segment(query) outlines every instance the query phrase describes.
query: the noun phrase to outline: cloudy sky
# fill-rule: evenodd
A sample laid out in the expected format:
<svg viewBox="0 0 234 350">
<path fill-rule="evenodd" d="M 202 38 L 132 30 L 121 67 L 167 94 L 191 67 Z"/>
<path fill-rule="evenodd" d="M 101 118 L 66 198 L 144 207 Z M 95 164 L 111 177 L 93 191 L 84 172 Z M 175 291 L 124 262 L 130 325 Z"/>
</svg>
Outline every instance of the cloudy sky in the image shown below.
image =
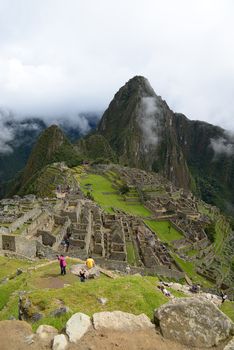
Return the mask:
<svg viewBox="0 0 234 350">
<path fill-rule="evenodd" d="M 174 111 L 184 113 L 191 119 L 205 120 L 234 131 L 234 45 L 233 41 L 234 29 L 234 0 L 97 0 L 0 0 L 0 108 L 10 109 L 19 116 L 28 115 L 43 116 L 50 119 L 65 116 L 71 119 L 81 111 L 102 111 L 106 109 L 115 92 L 128 80 L 135 75 L 143 75 L 147 77 L 157 94 L 162 96 Z"/>
</svg>

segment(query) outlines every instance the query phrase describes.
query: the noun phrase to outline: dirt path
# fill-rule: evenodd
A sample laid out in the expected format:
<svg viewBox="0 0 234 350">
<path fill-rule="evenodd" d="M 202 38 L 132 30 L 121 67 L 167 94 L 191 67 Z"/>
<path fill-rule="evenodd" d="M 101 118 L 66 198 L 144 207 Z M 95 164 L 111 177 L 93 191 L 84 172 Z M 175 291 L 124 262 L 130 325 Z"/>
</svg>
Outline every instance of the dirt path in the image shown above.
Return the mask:
<svg viewBox="0 0 234 350">
<path fill-rule="evenodd" d="M 160 334 L 153 330 L 132 332 L 128 333 L 127 332 L 107 331 L 96 331 L 92 330 L 85 335 L 77 344 L 69 344 L 66 350 L 191 350 L 191 347 L 187 347 L 169 340 L 164 339 Z M 30 325 L 23 321 L 0 321 L 0 350 L 47 350 L 51 349 L 51 342 L 41 342 L 35 334 L 33 338 L 34 342 L 30 343 L 30 338 L 33 334 Z M 223 350 L 224 345 L 213 348 L 213 350 Z M 193 350 L 205 350 L 203 349 L 197 349 L 193 348 Z"/>
<path fill-rule="evenodd" d="M 188 348 L 176 343 L 163 339 L 161 335 L 156 333 L 155 331 L 150 330 L 148 331 L 142 331 L 127 333 L 114 331 L 90 332 L 84 336 L 78 344 L 69 346 L 67 350 L 99 350 L 97 349 L 106 350 L 192 350 Z"/>
</svg>

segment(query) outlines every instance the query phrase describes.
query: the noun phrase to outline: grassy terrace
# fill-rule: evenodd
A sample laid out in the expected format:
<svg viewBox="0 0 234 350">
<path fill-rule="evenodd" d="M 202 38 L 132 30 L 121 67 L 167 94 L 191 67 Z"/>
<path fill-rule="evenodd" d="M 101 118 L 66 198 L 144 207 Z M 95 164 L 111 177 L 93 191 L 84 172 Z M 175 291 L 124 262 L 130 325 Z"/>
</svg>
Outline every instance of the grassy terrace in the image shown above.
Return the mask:
<svg viewBox="0 0 234 350">
<path fill-rule="evenodd" d="M 44 317 L 38 322 L 33 324 L 34 331 L 40 324 L 47 324 L 52 325 L 61 330 L 72 313 L 78 312 L 82 312 L 91 316 L 94 312 L 119 310 L 136 314 L 144 313 L 152 318 L 154 309 L 167 302 L 168 300 L 158 289 L 156 285 L 158 279 L 154 277 L 146 277 L 132 276 L 120 277 L 113 280 L 103 275 L 98 279 L 90 280 L 85 283 L 81 283 L 77 277 L 69 273 L 65 276 L 60 276 L 58 263 L 56 262 L 49 265 L 22 274 L 9 281 L 5 284 L 0 285 L 0 320 L 7 319 L 11 316 L 18 317 L 18 291 L 23 290 L 28 292 L 28 296 L 32 303 L 32 312 L 38 312 L 42 313 Z M 15 267 L 23 267 L 25 263 L 14 259 L 1 258 L 1 262 L 8 267 L 8 271 L 15 271 Z M 72 312 L 60 317 L 54 317 L 49 314 L 53 311 L 63 305 L 67 305 Z M 226 302 L 222 306 L 222 311 L 234 320 L 233 307 L 234 303 Z M 171 290 L 172 294 L 177 297 L 184 297 L 183 293 Z M 100 304 L 98 300 L 100 297 L 109 299 L 105 305 Z M 75 262 L 67 259 L 68 265 L 68 269 Z M 68 286 L 64 287 L 65 282 Z"/>
<path fill-rule="evenodd" d="M 18 296 L 17 291 L 22 290 L 29 291 L 29 297 L 33 304 L 33 310 L 41 313 L 45 316 L 40 322 L 33 325 L 35 330 L 40 323 L 53 325 L 61 330 L 70 315 L 69 313 L 64 317 L 55 318 L 49 314 L 61 305 L 67 305 L 72 311 L 72 313 L 80 311 L 91 315 L 95 312 L 109 310 L 109 311 L 120 310 L 137 314 L 145 313 L 152 318 L 154 309 L 169 300 L 156 288 L 157 277 L 139 277 L 135 276 L 121 277 L 114 280 L 102 275 L 99 279 L 91 280 L 81 284 L 77 277 L 69 273 L 65 276 L 60 276 L 58 263 L 57 262 L 29 273 L 24 273 L 11 280 L 6 284 L 0 286 L 0 320 L 5 319 L 12 315 L 17 317 L 18 313 Z M 22 262 L 12 260 L 9 262 L 11 271 L 17 266 L 22 268 Z M 99 297 L 104 297 L 108 299 L 107 305 L 101 305 L 98 301 Z M 74 262 L 68 260 L 68 269 Z M 68 287 L 63 288 L 63 283 L 69 284 Z"/>
<path fill-rule="evenodd" d="M 15 272 L 18 267 L 25 268 L 32 266 L 32 262 L 24 260 L 15 259 L 11 259 L 3 257 L 0 256 L 0 263 L 1 267 L 0 272 L 0 280 L 10 275 Z"/>
<path fill-rule="evenodd" d="M 137 259 L 136 259 L 134 247 L 132 242 L 126 242 L 127 255 L 128 263 L 131 265 L 136 266 L 137 264 Z"/>
<path fill-rule="evenodd" d="M 228 235 L 231 231 L 231 228 L 229 224 L 225 219 L 224 217 L 220 216 L 216 222 L 215 227 L 215 243 L 214 243 L 216 255 L 222 252 L 224 242 Z"/>
<path fill-rule="evenodd" d="M 172 254 L 172 255 L 174 259 L 183 271 L 191 278 L 194 283 L 199 284 L 204 287 L 213 287 L 213 283 L 209 281 L 203 277 L 196 273 L 195 266 L 192 262 L 186 261 L 182 259 L 175 254 Z"/>
<path fill-rule="evenodd" d="M 113 189 L 112 184 L 107 178 L 101 175 L 90 174 L 83 176 L 79 179 L 83 192 L 87 193 L 90 187 L 92 191 L 91 192 L 95 200 L 106 212 L 113 213 L 113 208 L 119 209 L 124 211 L 127 213 L 143 217 L 149 217 L 152 213 L 140 203 L 140 201 L 133 204 L 125 202 L 123 196 L 117 193 L 115 189 Z"/>
<path fill-rule="evenodd" d="M 178 240 L 183 238 L 184 236 L 178 231 L 173 227 L 171 225 L 169 221 L 161 221 L 145 220 L 144 222 L 149 226 L 151 230 L 155 232 L 161 241 L 168 243 L 169 243 L 174 240 Z"/>
</svg>

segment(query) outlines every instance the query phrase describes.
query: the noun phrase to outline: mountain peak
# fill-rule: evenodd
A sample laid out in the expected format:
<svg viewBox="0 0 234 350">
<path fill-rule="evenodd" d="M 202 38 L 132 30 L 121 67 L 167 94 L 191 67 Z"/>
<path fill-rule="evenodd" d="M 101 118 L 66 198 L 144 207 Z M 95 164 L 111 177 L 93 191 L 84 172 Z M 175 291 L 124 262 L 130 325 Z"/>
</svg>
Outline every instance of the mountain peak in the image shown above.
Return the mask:
<svg viewBox="0 0 234 350">
<path fill-rule="evenodd" d="M 37 142 L 34 147 L 29 158 L 23 173 L 23 181 L 24 183 L 27 179 L 45 166 L 58 158 L 58 155 L 64 147 L 72 150 L 72 146 L 66 137 L 61 129 L 56 125 L 51 125 L 41 133 L 39 137 Z"/>
<path fill-rule="evenodd" d="M 116 95 L 116 96 L 124 94 L 125 95 L 127 94 L 128 96 L 133 94 L 137 94 L 142 97 L 151 97 L 156 96 L 156 95 L 147 78 L 146 78 L 142 76 L 135 76 L 132 78 L 121 88 L 120 89 Z"/>
</svg>

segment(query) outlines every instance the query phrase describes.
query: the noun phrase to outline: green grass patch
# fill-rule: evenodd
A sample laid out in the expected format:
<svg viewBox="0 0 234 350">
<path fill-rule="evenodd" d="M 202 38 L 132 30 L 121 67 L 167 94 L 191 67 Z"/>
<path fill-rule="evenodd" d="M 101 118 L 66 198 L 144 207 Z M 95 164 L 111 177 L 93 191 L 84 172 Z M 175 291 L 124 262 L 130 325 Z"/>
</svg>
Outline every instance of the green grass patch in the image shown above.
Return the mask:
<svg viewBox="0 0 234 350">
<path fill-rule="evenodd" d="M 154 231 L 161 241 L 168 243 L 169 243 L 172 241 L 182 239 L 184 236 L 171 225 L 169 221 L 161 221 L 145 220 L 144 222 L 149 226 L 152 231 Z"/>
<path fill-rule="evenodd" d="M 138 265 L 136 263 L 135 250 L 132 242 L 126 242 L 127 256 L 127 260 L 130 265 L 134 265 L 134 266 Z"/>
<path fill-rule="evenodd" d="M 151 212 L 143 206 L 140 202 L 133 205 L 129 205 L 129 203 L 125 202 L 123 196 L 116 193 L 116 190 L 112 186 L 111 181 L 107 178 L 101 175 L 90 174 L 80 178 L 81 189 L 86 194 L 88 190 L 87 188 L 89 184 L 92 190 L 91 193 L 95 200 L 106 212 L 113 213 L 113 208 L 119 209 L 124 211 L 127 213 L 139 216 L 145 217 L 149 217 L 151 214 Z"/>
<path fill-rule="evenodd" d="M 76 262 L 72 260 L 67 259 L 68 265 L 68 274 L 65 276 L 60 276 L 60 270 L 57 262 L 37 269 L 26 272 L 18 276 L 4 284 L 0 285 L 0 320 L 7 319 L 11 316 L 18 317 L 18 295 L 19 291 L 27 291 L 29 297 L 33 305 L 33 308 L 45 316 L 32 326 L 35 331 L 40 324 L 47 324 L 52 325 L 61 331 L 66 322 L 74 312 L 82 312 L 91 316 L 94 312 L 119 310 L 136 314 L 144 313 L 152 318 L 154 309 L 167 302 L 168 300 L 157 287 L 158 278 L 145 276 L 132 276 L 120 277 L 114 280 L 103 275 L 99 278 L 81 283 L 77 277 L 69 273 L 69 267 Z M 71 285 L 65 288 L 43 288 L 43 281 L 49 278 L 61 279 L 64 282 Z M 233 320 L 234 316 L 234 303 L 226 301 L 220 309 L 225 313 Z M 71 312 L 60 317 L 51 316 L 51 312 L 60 307 L 63 305 L 69 306 Z M 194 268 L 191 263 L 185 262 L 177 257 L 176 259 L 188 274 L 195 274 Z M 12 259 L 9 267 L 12 268 L 22 267 L 22 261 Z M 172 294 L 176 297 L 184 297 L 184 293 L 171 290 Z M 109 299 L 105 305 L 100 304 L 98 300 L 101 297 Z M 202 284 L 200 279 L 193 281 Z M 133 247 L 129 248 L 132 252 Z M 3 262 L 5 258 L 1 258 Z"/>
<path fill-rule="evenodd" d="M 5 307 L 9 300 L 12 294 L 12 293 L 21 288 L 22 285 L 25 280 L 24 281 L 23 277 L 19 276 L 19 277 L 13 280 L 8 281 L 7 283 L 0 286 L 0 311 Z"/>
<path fill-rule="evenodd" d="M 225 219 L 224 217 L 220 216 L 216 222 L 215 225 L 215 240 L 214 245 L 216 254 L 220 254 L 221 253 L 223 249 L 223 245 L 226 238 L 230 232 L 231 230 L 231 228 L 229 224 Z"/>
<path fill-rule="evenodd" d="M 212 283 L 203 277 L 198 274 L 197 275 L 195 264 L 191 263 L 193 262 L 186 261 L 180 258 L 175 254 L 172 254 L 172 255 L 174 259 L 180 267 L 188 276 L 194 283 L 199 284 L 202 286 L 207 287 L 212 287 L 213 285 Z"/>
<path fill-rule="evenodd" d="M 16 273 L 17 268 L 21 268 L 24 269 L 29 267 L 32 266 L 32 262 L 24 260 L 18 259 L 13 259 L 4 257 L 0 257 L 0 263 L 1 267 L 0 272 L 0 280 L 6 277 L 6 276 L 10 276 L 11 274 Z"/>
<path fill-rule="evenodd" d="M 56 308 L 57 300 L 61 301 L 72 310 L 72 313 L 77 312 L 82 312 L 91 316 L 96 312 L 105 311 L 110 311 L 119 310 L 136 314 L 146 313 L 151 319 L 153 315 L 153 310 L 169 300 L 156 288 L 155 278 L 151 277 L 137 277 L 135 276 L 123 277 L 113 280 L 103 276 L 97 280 L 90 280 L 85 283 L 81 283 L 78 281 L 70 287 L 54 290 L 35 291 L 30 294 L 30 299 L 33 303 L 33 305 L 39 305 L 42 299 L 46 307 L 43 311 L 45 315 L 46 319 L 45 318 L 33 326 L 36 329 L 39 324 L 47 322 L 45 323 L 52 325 L 61 330 L 70 315 L 66 315 L 60 319 L 48 316 Z M 101 297 L 108 298 L 108 302 L 104 305 L 100 304 L 97 299 Z"/>
<path fill-rule="evenodd" d="M 197 255 L 198 255 L 198 251 L 194 249 L 190 250 L 187 252 L 186 253 L 188 256 L 193 257 Z"/>
<path fill-rule="evenodd" d="M 225 301 L 221 306 L 220 308 L 222 312 L 224 312 L 234 323 L 234 301 Z"/>
</svg>

